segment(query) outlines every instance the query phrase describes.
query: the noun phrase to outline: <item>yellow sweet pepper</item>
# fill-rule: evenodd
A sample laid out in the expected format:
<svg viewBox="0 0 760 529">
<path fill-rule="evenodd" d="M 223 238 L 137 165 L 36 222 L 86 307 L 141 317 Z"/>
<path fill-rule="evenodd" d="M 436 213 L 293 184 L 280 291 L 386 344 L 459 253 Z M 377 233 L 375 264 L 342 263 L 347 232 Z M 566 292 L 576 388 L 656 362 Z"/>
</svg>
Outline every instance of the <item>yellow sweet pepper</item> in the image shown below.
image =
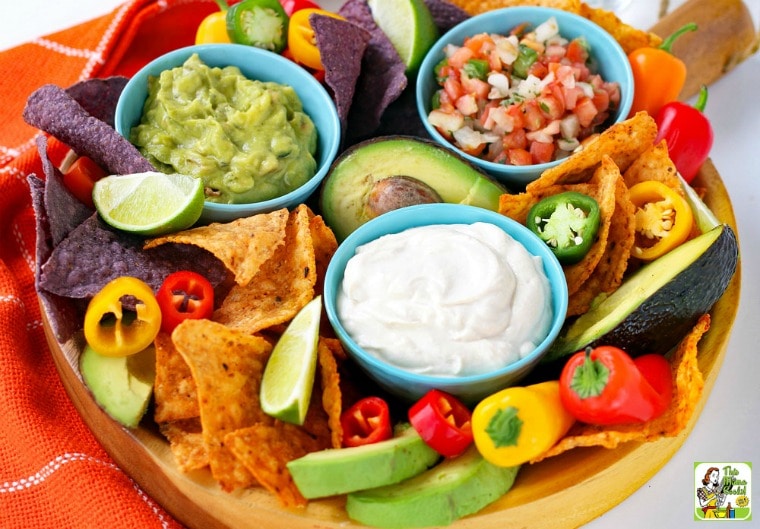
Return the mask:
<svg viewBox="0 0 760 529">
<path fill-rule="evenodd" d="M 651 261 L 663 255 L 683 243 L 690 235 L 694 221 L 692 209 L 686 199 L 664 183 L 652 180 L 639 182 L 629 189 L 629 197 L 636 208 L 635 217 L 635 224 L 636 238 L 632 252 L 632 256 L 644 261 Z"/>
<path fill-rule="evenodd" d="M 84 334 L 86 342 L 98 353 L 104 356 L 118 357 L 127 356 L 142 351 L 152 343 L 160 329 L 162 319 L 159 305 L 151 287 L 140 279 L 128 276 L 121 276 L 107 283 L 89 302 L 84 319 Z M 121 299 L 125 296 L 133 296 L 136 300 L 134 312 L 124 310 Z"/>
<path fill-rule="evenodd" d="M 492 394 L 477 404 L 473 412 L 472 425 L 475 445 L 483 457 L 491 463 L 500 466 L 516 466 L 530 461 L 550 448 L 565 435 L 574 422 L 574 418 L 563 406 L 560 399 L 558 381 L 548 381 L 528 386 L 508 388 Z"/>
<path fill-rule="evenodd" d="M 223 0 L 217 0 L 220 10 L 212 13 L 202 20 L 196 31 L 195 44 L 228 43 L 232 43 L 228 33 L 226 19 L 228 7 L 227 3 Z"/>
</svg>

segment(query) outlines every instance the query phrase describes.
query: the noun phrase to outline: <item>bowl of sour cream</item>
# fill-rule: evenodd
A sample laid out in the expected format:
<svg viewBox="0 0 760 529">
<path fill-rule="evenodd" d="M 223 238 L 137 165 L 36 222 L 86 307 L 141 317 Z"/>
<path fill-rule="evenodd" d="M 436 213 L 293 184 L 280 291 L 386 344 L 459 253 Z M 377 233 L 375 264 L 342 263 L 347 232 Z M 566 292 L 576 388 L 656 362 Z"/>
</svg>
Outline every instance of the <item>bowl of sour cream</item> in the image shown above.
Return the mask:
<svg viewBox="0 0 760 529">
<path fill-rule="evenodd" d="M 346 238 L 333 256 L 326 273 L 324 296 L 327 317 L 351 358 L 381 387 L 403 400 L 416 400 L 432 388 L 443 390 L 471 403 L 521 380 L 534 368 L 557 336 L 567 315 L 568 291 L 563 269 L 547 245 L 521 224 L 498 213 L 473 206 L 454 204 L 426 204 L 393 210 L 366 223 Z"/>
</svg>

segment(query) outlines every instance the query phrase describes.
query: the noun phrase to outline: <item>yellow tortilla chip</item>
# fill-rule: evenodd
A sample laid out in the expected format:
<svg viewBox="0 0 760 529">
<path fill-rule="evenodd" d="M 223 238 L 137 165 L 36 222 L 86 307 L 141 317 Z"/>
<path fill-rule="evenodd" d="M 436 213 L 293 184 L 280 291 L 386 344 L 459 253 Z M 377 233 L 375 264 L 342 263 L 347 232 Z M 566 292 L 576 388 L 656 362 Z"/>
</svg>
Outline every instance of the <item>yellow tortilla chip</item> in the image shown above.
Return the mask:
<svg viewBox="0 0 760 529">
<path fill-rule="evenodd" d="M 622 443 L 630 441 L 651 441 L 666 437 L 673 437 L 682 432 L 691 419 L 704 387 L 704 379 L 698 365 L 698 343 L 701 338 L 710 328 L 710 315 L 705 313 L 698 321 L 690 333 L 681 340 L 671 360 L 674 385 L 673 399 L 670 406 L 662 416 L 645 423 L 633 423 L 609 426 L 599 426 L 576 423 L 567 435 L 548 451 L 537 458 L 532 463 L 557 455 L 577 447 L 601 446 L 614 449 Z"/>
<path fill-rule="evenodd" d="M 213 320 L 233 328 L 245 331 L 250 334 L 257 333 L 263 329 L 289 321 L 314 297 L 316 281 L 316 263 L 314 247 L 311 233 L 308 208 L 302 205 L 290 213 L 286 226 L 284 244 L 279 246 L 269 259 L 263 263 L 252 281 L 244 286 L 239 285 L 233 286 L 220 307 L 213 313 Z"/>
<path fill-rule="evenodd" d="M 170 422 L 199 417 L 198 399 L 195 382 L 189 367 L 182 356 L 175 348 L 170 334 L 161 331 L 155 338 L 154 343 L 156 354 L 156 373 L 154 385 L 154 399 L 155 405 L 154 420 L 158 423 Z"/>
<path fill-rule="evenodd" d="M 638 183 L 651 180 L 663 183 L 683 196 L 683 191 L 681 187 L 680 182 L 675 165 L 670 158 L 666 141 L 663 140 L 657 144 L 650 147 L 639 156 L 624 173 L 624 180 L 628 188 L 632 187 Z"/>
<path fill-rule="evenodd" d="M 340 449 L 342 445 L 343 433 L 340 418 L 343 409 L 342 404 L 342 394 L 340 386 L 340 377 L 336 360 L 328 340 L 321 337 L 318 344 L 318 359 L 321 388 L 321 405 L 327 416 L 327 422 L 331 435 L 331 447 Z"/>
<path fill-rule="evenodd" d="M 221 260 L 233 274 L 238 285 L 247 285 L 258 272 L 263 263 L 270 259 L 274 253 L 284 242 L 286 224 L 289 216 L 287 209 L 281 209 L 273 212 L 237 219 L 227 223 L 214 223 L 148 240 L 144 246 L 145 250 L 166 243 L 177 243 L 194 245 L 205 249 Z"/>
<path fill-rule="evenodd" d="M 258 424 L 229 433 L 225 437 L 225 443 L 235 455 L 256 478 L 262 486 L 277 496 L 283 506 L 288 508 L 305 506 L 308 502 L 300 493 L 286 466 L 288 462 L 324 448 L 304 430 L 294 425 L 278 421 L 273 425 Z"/>
<path fill-rule="evenodd" d="M 271 344 L 263 338 L 235 330 L 209 320 L 184 320 L 171 334 L 175 346 L 190 367 L 197 387 L 203 438 L 209 458 L 211 473 L 226 492 L 256 484 L 255 478 L 234 456 L 224 444 L 224 438 L 227 433 L 259 423 L 270 424 L 274 421 L 262 411 L 259 402 L 259 390 L 264 368 L 272 349 Z"/>
<path fill-rule="evenodd" d="M 336 238 L 332 230 L 326 225 L 322 216 L 312 215 L 310 218 L 310 230 L 314 248 L 316 271 L 316 276 L 315 293 L 319 294 L 323 293 L 324 279 L 327 267 L 338 246 Z"/>
<path fill-rule="evenodd" d="M 589 310 L 594 301 L 600 294 L 611 293 L 619 287 L 627 270 L 631 251 L 635 238 L 635 208 L 629 197 L 625 184 L 621 178 L 617 178 L 615 189 L 615 199 L 614 214 L 611 216 L 606 246 L 602 256 L 591 275 L 578 289 L 570 300 L 568 308 L 568 315 L 577 315 L 582 314 Z"/>
<path fill-rule="evenodd" d="M 478 14 L 488 11 L 505 7 L 526 6 L 536 6 L 560 9 L 578 14 L 581 8 L 581 0 L 451 0 L 451 2 L 464 10 L 471 15 Z"/>
<path fill-rule="evenodd" d="M 662 42 L 662 38 L 653 33 L 635 28 L 625 23 L 618 18 L 614 12 L 598 8 L 593 8 L 582 2 L 578 14 L 597 24 L 611 34 L 616 41 L 620 44 L 626 54 L 628 54 L 637 49 L 647 47 L 658 47 Z"/>
<path fill-rule="evenodd" d="M 657 126 L 653 118 L 645 112 L 639 112 L 632 117 L 622 122 L 612 125 L 593 140 L 587 143 L 583 149 L 567 158 L 558 165 L 544 171 L 540 177 L 526 186 L 526 191 L 537 194 L 544 188 L 559 184 L 569 184 L 586 182 L 593 176 L 594 172 L 601 162 L 603 156 L 610 156 L 622 174 L 647 149 L 653 144 L 657 133 Z"/>
<path fill-rule="evenodd" d="M 160 430 L 169 442 L 171 451 L 179 469 L 183 472 L 189 472 L 209 467 L 209 458 L 203 439 L 200 417 L 191 419 L 163 423 L 159 425 Z"/>
</svg>

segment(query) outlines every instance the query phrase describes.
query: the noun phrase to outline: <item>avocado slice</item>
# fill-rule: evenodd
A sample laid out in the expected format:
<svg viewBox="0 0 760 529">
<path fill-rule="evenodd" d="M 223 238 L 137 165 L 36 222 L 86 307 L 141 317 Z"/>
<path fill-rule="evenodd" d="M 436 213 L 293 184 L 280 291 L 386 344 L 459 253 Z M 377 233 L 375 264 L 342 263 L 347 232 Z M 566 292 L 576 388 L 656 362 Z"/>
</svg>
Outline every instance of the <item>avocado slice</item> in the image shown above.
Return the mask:
<svg viewBox="0 0 760 529">
<path fill-rule="evenodd" d="M 442 202 L 467 204 L 494 210 L 498 209 L 500 195 L 507 192 L 505 188 L 455 153 L 429 140 L 408 136 L 383 136 L 355 144 L 342 153 L 334 163 L 322 185 L 320 196 L 320 209 L 325 222 L 331 227 L 338 240 L 342 240 L 358 227 L 379 213 L 368 208 L 368 204 L 378 182 L 390 178 L 403 178 L 400 183 L 407 184 L 411 181 L 420 181 L 416 195 L 422 197 L 420 202 Z M 410 195 L 407 185 L 389 186 L 391 192 L 400 191 L 384 203 L 396 201 L 398 207 L 412 204 L 404 199 Z"/>
<path fill-rule="evenodd" d="M 128 428 L 136 427 L 145 413 L 152 394 L 155 375 L 155 351 L 152 346 L 141 352 L 125 357 L 110 357 L 99 354 L 87 344 L 81 353 L 79 362 L 81 375 L 96 401 L 110 416 Z"/>
<path fill-rule="evenodd" d="M 550 363 L 589 346 L 610 345 L 620 347 L 633 356 L 654 352 L 665 354 L 693 327 L 700 316 L 709 311 L 725 291 L 737 268 L 739 256 L 737 239 L 731 226 L 721 224 L 687 242 L 639 269 L 612 294 L 565 327 L 542 361 Z"/>
<path fill-rule="evenodd" d="M 365 525 L 383 528 L 405 528 L 441 526 L 448 525 L 460 518 L 478 511 L 499 498 L 510 489 L 519 470 L 519 466 L 500 467 L 485 461 L 473 444 L 463 455 L 448 459 L 419 475 L 398 484 L 347 494 L 346 510 L 350 518 Z"/>
<path fill-rule="evenodd" d="M 440 455 L 427 445 L 413 428 L 407 427 L 403 432 L 388 440 L 362 446 L 338 449 L 331 449 L 310 453 L 298 459 L 290 461 L 287 466 L 298 489 L 305 498 L 309 499 L 329 496 L 396 483 L 422 472 L 437 462 Z"/>
</svg>

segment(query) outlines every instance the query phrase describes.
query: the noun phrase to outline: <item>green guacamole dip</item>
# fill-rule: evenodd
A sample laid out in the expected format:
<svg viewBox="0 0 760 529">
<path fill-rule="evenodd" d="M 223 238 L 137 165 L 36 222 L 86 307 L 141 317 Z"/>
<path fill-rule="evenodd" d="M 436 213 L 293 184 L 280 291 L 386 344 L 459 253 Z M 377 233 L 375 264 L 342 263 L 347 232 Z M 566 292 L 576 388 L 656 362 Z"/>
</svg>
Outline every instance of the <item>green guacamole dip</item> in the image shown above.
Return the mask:
<svg viewBox="0 0 760 529">
<path fill-rule="evenodd" d="M 151 77 L 140 124 L 132 129 L 130 139 L 154 166 L 163 172 L 188 174 L 202 179 L 205 184 L 206 200 L 219 203 L 246 203 L 263 201 L 281 196 L 299 187 L 316 173 L 317 131 L 312 121 L 303 111 L 301 101 L 291 86 L 245 78 L 237 67 L 208 67 L 194 53 L 182 66 L 162 72 L 159 77 Z"/>
</svg>

